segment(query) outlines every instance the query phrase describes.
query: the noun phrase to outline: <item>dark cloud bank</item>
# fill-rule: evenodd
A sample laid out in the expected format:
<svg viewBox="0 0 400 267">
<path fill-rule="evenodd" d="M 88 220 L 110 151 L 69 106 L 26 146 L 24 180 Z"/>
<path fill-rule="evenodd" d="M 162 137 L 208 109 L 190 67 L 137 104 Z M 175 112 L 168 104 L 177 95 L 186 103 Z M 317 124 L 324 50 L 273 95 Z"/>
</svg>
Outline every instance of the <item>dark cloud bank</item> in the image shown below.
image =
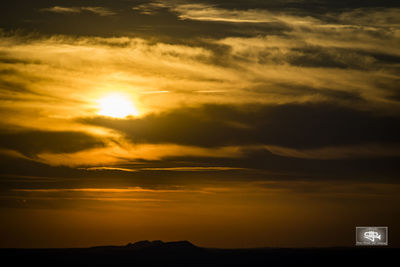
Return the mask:
<svg viewBox="0 0 400 267">
<path fill-rule="evenodd" d="M 39 153 L 45 152 L 62 153 L 71 153 L 90 148 L 104 146 L 103 142 L 95 137 L 89 135 L 81 132 L 66 131 L 62 132 L 48 131 L 39 131 L 27 130 L 29 131 L 13 132 L 6 132 L 0 133 L 0 148 L 14 150 L 28 156 L 34 156 Z"/>
<path fill-rule="evenodd" d="M 197 107 L 189 107 L 177 109 L 158 114 L 152 114 L 142 118 L 134 118 L 123 120 L 100 117 L 83 119 L 83 122 L 115 129 L 124 133 L 135 143 L 173 143 L 177 144 L 210 147 L 233 145 L 274 145 L 295 148 L 315 148 L 327 146 L 350 145 L 372 143 L 399 143 L 400 129 L 400 118 L 396 116 L 380 115 L 367 111 L 361 111 L 328 103 L 310 103 L 306 104 L 268 105 L 216 105 L 210 104 Z"/>
</svg>

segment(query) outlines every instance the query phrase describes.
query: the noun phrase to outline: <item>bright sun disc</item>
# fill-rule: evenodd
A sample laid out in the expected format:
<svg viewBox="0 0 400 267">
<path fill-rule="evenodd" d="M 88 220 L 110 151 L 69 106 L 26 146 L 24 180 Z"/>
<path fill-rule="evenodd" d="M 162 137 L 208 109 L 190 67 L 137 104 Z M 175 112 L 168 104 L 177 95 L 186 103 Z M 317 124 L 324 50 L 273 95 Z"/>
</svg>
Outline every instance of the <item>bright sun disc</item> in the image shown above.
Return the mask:
<svg viewBox="0 0 400 267">
<path fill-rule="evenodd" d="M 99 109 L 98 114 L 100 115 L 117 118 L 123 118 L 127 116 L 132 115 L 137 116 L 139 113 L 131 101 L 129 101 L 129 98 L 123 95 L 119 94 L 111 94 L 99 100 Z"/>
</svg>

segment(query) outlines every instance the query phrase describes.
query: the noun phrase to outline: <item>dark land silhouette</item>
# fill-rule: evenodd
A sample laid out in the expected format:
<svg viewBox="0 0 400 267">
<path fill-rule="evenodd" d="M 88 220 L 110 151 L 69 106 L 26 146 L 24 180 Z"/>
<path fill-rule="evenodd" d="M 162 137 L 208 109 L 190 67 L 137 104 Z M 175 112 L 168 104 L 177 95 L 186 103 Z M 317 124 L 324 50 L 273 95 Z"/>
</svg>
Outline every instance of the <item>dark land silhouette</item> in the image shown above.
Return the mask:
<svg viewBox="0 0 400 267">
<path fill-rule="evenodd" d="M 400 253 L 400 249 L 385 247 L 360 247 L 310 248 L 264 248 L 242 249 L 223 249 L 198 247 L 187 241 L 165 242 L 159 240 L 151 241 L 146 240 L 128 244 L 124 246 L 102 246 L 86 248 L 40 249 L 0 249 L 0 255 L 3 261 L 12 264 L 7 266 L 74 266 L 78 265 L 91 266 L 338 266 L 342 265 L 357 266 L 389 266 L 396 262 Z"/>
</svg>

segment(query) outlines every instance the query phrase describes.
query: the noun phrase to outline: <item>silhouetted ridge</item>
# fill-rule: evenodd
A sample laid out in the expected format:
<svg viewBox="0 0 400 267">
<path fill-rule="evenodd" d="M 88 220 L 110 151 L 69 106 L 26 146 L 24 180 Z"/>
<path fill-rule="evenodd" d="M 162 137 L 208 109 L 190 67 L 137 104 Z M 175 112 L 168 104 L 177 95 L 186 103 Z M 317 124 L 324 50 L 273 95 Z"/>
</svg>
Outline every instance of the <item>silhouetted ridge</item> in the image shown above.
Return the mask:
<svg viewBox="0 0 400 267">
<path fill-rule="evenodd" d="M 159 247 L 164 245 L 165 244 L 163 241 L 159 240 L 152 241 L 144 240 L 143 241 L 139 241 L 134 243 L 129 243 L 124 247 L 131 248 L 140 249 L 144 248 L 155 247 Z"/>
<path fill-rule="evenodd" d="M 148 241 L 150 240 L 142 240 L 144 241 L 140 241 L 133 243 L 129 243 L 125 246 L 126 248 L 139 249 L 155 249 L 153 248 L 160 249 L 169 249 L 167 250 L 173 249 L 173 250 L 177 249 L 181 250 L 194 249 L 198 249 L 198 247 L 194 245 L 190 242 L 185 240 L 185 241 L 164 242 L 160 240 Z"/>
</svg>

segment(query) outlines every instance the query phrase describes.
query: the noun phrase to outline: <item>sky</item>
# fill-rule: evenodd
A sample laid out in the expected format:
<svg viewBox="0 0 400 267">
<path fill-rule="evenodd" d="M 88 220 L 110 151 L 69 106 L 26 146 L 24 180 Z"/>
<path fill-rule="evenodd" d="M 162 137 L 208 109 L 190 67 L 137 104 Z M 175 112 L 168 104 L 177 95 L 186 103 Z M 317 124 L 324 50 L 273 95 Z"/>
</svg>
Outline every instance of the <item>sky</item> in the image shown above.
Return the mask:
<svg viewBox="0 0 400 267">
<path fill-rule="evenodd" d="M 227 0 L 177 1 L 95 0 L 16 0 L 0 2 L 0 217 L 0 247 L 84 247 L 102 245 L 121 245 L 141 240 L 188 240 L 199 246 L 228 248 L 251 247 L 306 247 L 355 246 L 355 226 L 389 226 L 389 246 L 400 247 L 400 87 L 400 2 L 384 0 Z"/>
</svg>

